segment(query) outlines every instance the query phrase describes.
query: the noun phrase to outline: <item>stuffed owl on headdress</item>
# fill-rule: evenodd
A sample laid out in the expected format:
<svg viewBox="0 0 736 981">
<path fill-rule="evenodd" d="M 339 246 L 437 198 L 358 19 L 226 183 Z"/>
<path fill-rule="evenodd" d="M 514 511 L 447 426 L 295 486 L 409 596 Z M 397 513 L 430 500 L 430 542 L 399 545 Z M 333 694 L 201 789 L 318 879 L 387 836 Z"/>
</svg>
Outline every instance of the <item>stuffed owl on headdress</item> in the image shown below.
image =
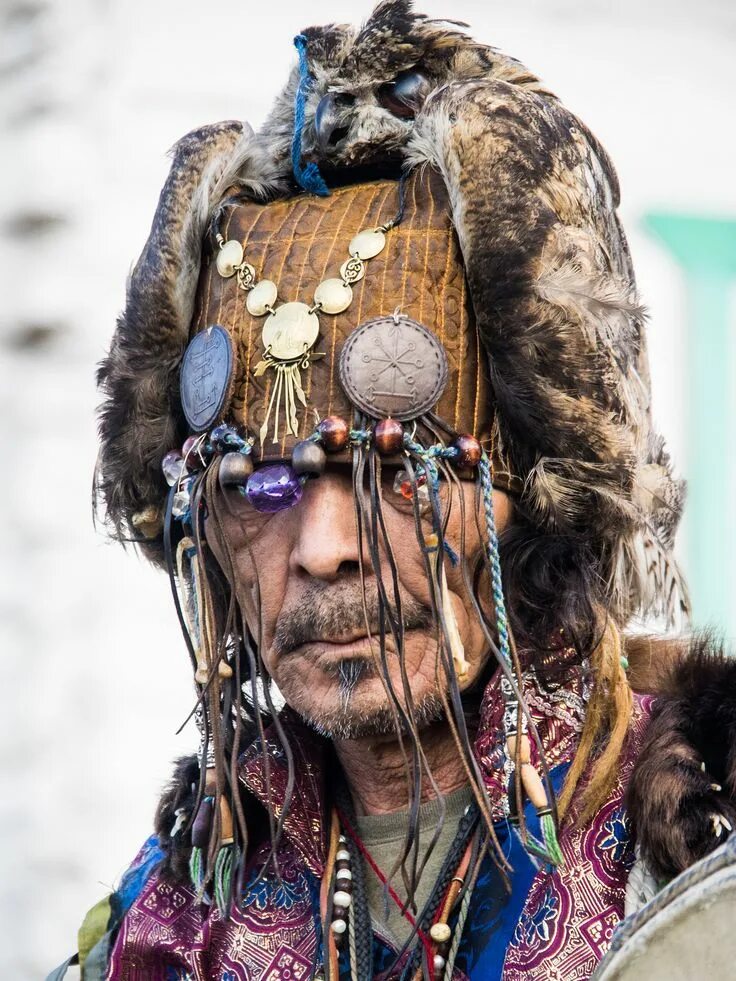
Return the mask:
<svg viewBox="0 0 736 981">
<path fill-rule="evenodd" d="M 610 612 L 622 623 L 635 613 L 663 612 L 671 619 L 688 605 L 671 549 L 682 506 L 682 486 L 673 479 L 667 455 L 652 427 L 643 320 L 627 245 L 616 211 L 619 194 L 615 172 L 604 150 L 586 127 L 519 62 L 466 36 L 459 25 L 413 13 L 410 0 L 384 0 L 360 29 L 341 25 L 307 28 L 297 39 L 299 61 L 260 132 L 233 121 L 197 129 L 178 143 L 146 247 L 132 274 L 118 333 L 99 375 L 107 396 L 101 424 L 100 488 L 109 514 L 121 534 L 145 535 L 148 555 L 160 557 L 161 456 L 181 439 L 182 422 L 177 404 L 178 368 L 188 340 L 204 242 L 226 192 L 259 201 L 303 192 L 300 184 L 321 193 L 358 177 L 393 176 L 406 167 L 434 167 L 444 179 L 492 393 L 498 438 L 515 473 L 524 481 L 519 506 L 540 531 L 562 532 L 586 540 L 599 558 Z"/>
</svg>

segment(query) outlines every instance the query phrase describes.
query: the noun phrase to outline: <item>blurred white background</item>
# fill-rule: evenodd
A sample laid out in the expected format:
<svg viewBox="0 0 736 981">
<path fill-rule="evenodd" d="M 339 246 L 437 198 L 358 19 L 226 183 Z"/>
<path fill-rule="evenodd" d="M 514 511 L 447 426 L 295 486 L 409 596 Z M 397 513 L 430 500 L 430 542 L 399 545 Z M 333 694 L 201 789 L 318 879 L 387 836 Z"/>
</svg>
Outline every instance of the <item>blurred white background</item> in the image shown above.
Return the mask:
<svg viewBox="0 0 736 981">
<path fill-rule="evenodd" d="M 143 245 L 168 165 L 166 151 L 186 130 L 216 119 L 241 118 L 260 124 L 294 57 L 291 37 L 309 23 L 362 19 L 371 9 L 367 2 L 222 0 L 217 4 L 127 0 L 2 0 L 0 7 L 0 283 L 0 434 L 4 527 L 0 618 L 5 726 L 2 744 L 4 792 L 0 798 L 0 978 L 39 979 L 76 948 L 76 931 L 86 910 L 109 890 L 149 832 L 156 800 L 174 757 L 196 747 L 193 730 L 173 736 L 190 705 L 189 668 L 164 577 L 92 529 L 89 491 L 96 451 L 94 367 L 104 353 L 123 300 L 126 275 Z M 651 312 L 650 336 L 655 414 L 681 472 L 687 473 L 688 358 L 686 285 L 680 266 L 643 228 L 643 216 L 654 210 L 736 218 L 734 88 L 736 9 L 730 0 L 518 0 L 505 4 L 475 0 L 424 0 L 419 9 L 469 22 L 476 36 L 517 56 L 541 76 L 591 127 L 611 153 L 622 180 L 622 209 L 643 296 Z"/>
</svg>

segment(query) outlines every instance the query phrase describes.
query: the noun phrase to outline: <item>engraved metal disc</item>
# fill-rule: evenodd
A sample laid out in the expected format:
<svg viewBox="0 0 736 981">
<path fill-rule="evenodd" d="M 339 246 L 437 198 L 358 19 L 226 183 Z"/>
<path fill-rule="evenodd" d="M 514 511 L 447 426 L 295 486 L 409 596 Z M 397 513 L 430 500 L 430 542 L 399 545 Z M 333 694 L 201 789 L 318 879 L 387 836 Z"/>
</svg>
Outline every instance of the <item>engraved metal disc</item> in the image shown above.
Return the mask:
<svg viewBox="0 0 736 981">
<path fill-rule="evenodd" d="M 350 242 L 348 250 L 351 256 L 357 255 L 361 260 L 367 260 L 372 258 L 379 254 L 383 249 L 385 245 L 385 233 L 379 229 L 368 229 L 360 232 L 355 235 Z"/>
<path fill-rule="evenodd" d="M 230 384 L 233 368 L 232 342 L 228 333 L 221 325 L 214 325 L 196 334 L 186 349 L 180 372 L 180 395 L 184 413 L 191 429 L 196 432 L 208 430 L 225 409 L 224 403 Z"/>
<path fill-rule="evenodd" d="M 259 317 L 264 315 L 268 312 L 268 308 L 273 306 L 277 298 L 277 287 L 275 283 L 267 279 L 263 279 L 258 282 L 249 292 L 246 299 L 246 307 L 249 313 L 253 316 Z"/>
<path fill-rule="evenodd" d="M 364 413 L 374 418 L 391 417 L 401 421 L 415 418 L 435 407 L 447 383 L 448 367 L 446 352 L 437 337 L 423 325 L 407 317 L 387 316 L 368 321 L 357 328 L 350 334 L 342 349 L 339 365 L 340 381 L 350 401 Z"/>
<path fill-rule="evenodd" d="M 363 279 L 365 275 L 365 265 L 361 259 L 356 256 L 352 256 L 342 264 L 340 268 L 340 274 L 344 281 L 350 284 L 353 284 Z"/>
<path fill-rule="evenodd" d="M 338 278 L 331 278 L 320 282 L 315 291 L 314 297 L 315 303 L 320 305 L 321 309 L 328 314 L 335 315 L 345 311 L 352 301 L 353 295 L 351 287 Z"/>
<path fill-rule="evenodd" d="M 306 304 L 299 302 L 287 302 L 278 307 L 265 321 L 262 334 L 263 347 L 271 350 L 271 354 L 278 360 L 292 360 L 309 351 L 316 341 L 319 334 L 319 319 Z"/>
<path fill-rule="evenodd" d="M 232 239 L 224 243 L 217 256 L 216 265 L 218 272 L 222 277 L 228 278 L 235 274 L 235 267 L 242 263 L 244 254 L 242 245 L 239 241 Z"/>
</svg>

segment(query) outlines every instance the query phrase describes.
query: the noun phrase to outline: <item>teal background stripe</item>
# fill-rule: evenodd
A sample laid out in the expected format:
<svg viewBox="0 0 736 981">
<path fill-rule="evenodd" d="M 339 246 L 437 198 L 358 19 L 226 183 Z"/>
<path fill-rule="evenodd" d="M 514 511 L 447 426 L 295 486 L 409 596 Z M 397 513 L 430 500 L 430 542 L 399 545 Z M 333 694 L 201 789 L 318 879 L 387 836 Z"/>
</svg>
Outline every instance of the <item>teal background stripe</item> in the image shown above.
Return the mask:
<svg viewBox="0 0 736 981">
<path fill-rule="evenodd" d="M 686 374 L 683 397 L 687 399 L 687 476 L 688 486 L 685 561 L 696 626 L 713 625 L 736 639 L 736 468 L 734 461 L 736 434 L 734 383 L 736 376 L 736 344 L 731 301 L 736 271 L 736 220 L 655 212 L 645 215 L 644 227 L 663 243 L 682 268 L 687 288 Z"/>
</svg>

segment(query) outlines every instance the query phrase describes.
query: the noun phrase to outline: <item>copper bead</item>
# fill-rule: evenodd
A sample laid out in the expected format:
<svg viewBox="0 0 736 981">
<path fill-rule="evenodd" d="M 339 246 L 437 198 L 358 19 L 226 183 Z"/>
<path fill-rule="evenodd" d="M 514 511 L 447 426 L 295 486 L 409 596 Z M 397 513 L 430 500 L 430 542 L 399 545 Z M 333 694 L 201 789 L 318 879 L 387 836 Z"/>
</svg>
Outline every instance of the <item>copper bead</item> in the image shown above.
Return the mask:
<svg viewBox="0 0 736 981">
<path fill-rule="evenodd" d="M 376 447 L 381 455 L 388 456 L 393 456 L 399 454 L 403 448 L 403 443 L 404 429 L 402 424 L 397 420 L 390 418 L 380 421 L 376 426 L 374 432 L 374 439 Z"/>
<path fill-rule="evenodd" d="M 224 490 L 230 489 L 236 486 L 244 486 L 253 471 L 253 463 L 250 455 L 237 452 L 232 452 L 222 455 L 218 475 L 220 486 Z"/>
<path fill-rule="evenodd" d="M 480 443 L 474 436 L 467 434 L 461 434 L 453 441 L 452 446 L 459 452 L 454 461 L 457 467 L 462 469 L 475 467 L 479 464 L 482 454 L 482 448 Z"/>
<path fill-rule="evenodd" d="M 321 437 L 322 443 L 325 449 L 329 453 L 336 453 L 341 451 L 347 446 L 349 438 L 349 428 L 347 422 L 338 416 L 328 416 L 319 423 L 317 429 Z"/>
</svg>

